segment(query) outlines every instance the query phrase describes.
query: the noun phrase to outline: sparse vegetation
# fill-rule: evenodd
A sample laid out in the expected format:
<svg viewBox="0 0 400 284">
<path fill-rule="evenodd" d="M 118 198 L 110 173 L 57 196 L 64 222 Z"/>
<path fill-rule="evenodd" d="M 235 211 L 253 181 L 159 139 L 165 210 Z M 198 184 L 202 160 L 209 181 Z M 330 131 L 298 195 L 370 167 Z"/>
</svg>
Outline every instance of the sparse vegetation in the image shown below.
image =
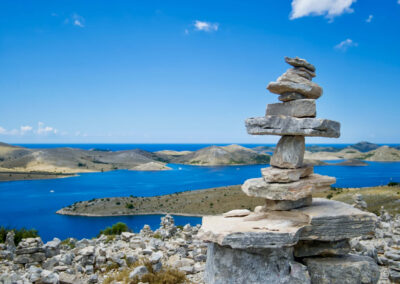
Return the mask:
<svg viewBox="0 0 400 284">
<path fill-rule="evenodd" d="M 14 242 L 17 246 L 22 239 L 27 238 L 34 238 L 39 236 L 38 233 L 38 231 L 34 229 L 29 229 L 23 228 L 19 229 L 13 228 L 7 228 L 3 226 L 1 227 L 0 228 L 0 243 L 4 243 L 6 240 L 7 233 L 11 231 L 14 231 L 15 235 L 14 240 Z"/>
<path fill-rule="evenodd" d="M 119 222 L 109 227 L 105 228 L 104 230 L 100 231 L 99 236 L 102 235 L 119 235 L 123 232 L 131 232 L 130 228 L 124 223 L 123 222 Z"/>
</svg>

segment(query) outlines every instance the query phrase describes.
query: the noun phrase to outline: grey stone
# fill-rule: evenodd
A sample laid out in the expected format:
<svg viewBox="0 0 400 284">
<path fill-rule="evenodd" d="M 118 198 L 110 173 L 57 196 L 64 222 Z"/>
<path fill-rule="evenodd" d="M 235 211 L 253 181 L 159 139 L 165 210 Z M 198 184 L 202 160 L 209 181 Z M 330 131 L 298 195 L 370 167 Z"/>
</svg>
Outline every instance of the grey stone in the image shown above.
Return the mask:
<svg viewBox="0 0 400 284">
<path fill-rule="evenodd" d="M 336 182 L 336 179 L 332 177 L 319 175 L 317 174 L 313 174 L 309 176 L 304 178 L 303 178 L 298 181 L 289 183 L 268 183 L 262 178 L 247 179 L 243 185 L 242 184 L 242 189 L 245 194 L 249 196 L 265 198 L 271 200 L 291 200 L 293 201 L 310 196 L 314 192 L 325 190 L 330 188 L 330 186 Z"/>
<path fill-rule="evenodd" d="M 41 273 L 41 283 L 46 284 L 58 284 L 59 282 L 59 278 L 58 274 L 47 270 L 43 270 Z"/>
<path fill-rule="evenodd" d="M 272 157 L 270 161 L 270 165 L 281 168 L 300 168 L 303 164 L 303 160 L 305 149 L 305 140 L 304 136 L 282 136 L 279 141 Z"/>
<path fill-rule="evenodd" d="M 270 211 L 262 213 L 254 213 L 248 216 L 240 218 L 225 218 L 222 216 L 203 216 L 203 224 L 198 234 L 199 238 L 207 242 L 212 242 L 217 243 L 222 246 L 228 246 L 239 249 L 260 248 L 277 248 L 294 245 L 300 240 L 339 241 L 373 233 L 376 221 L 376 216 L 371 213 L 362 211 L 342 202 L 318 198 L 314 198 L 313 202 L 310 206 L 288 211 Z"/>
<path fill-rule="evenodd" d="M 400 283 L 400 271 L 394 270 L 395 269 L 390 269 L 389 272 L 389 279 L 395 283 Z"/>
<path fill-rule="evenodd" d="M 14 253 L 16 249 L 15 242 L 14 244 L 15 232 L 13 231 L 9 231 L 6 236 L 5 244 L 6 248 L 6 250 L 11 251 L 9 252 Z"/>
<path fill-rule="evenodd" d="M 148 273 L 148 270 L 145 265 L 144 267 L 143 265 L 141 266 L 139 266 L 134 269 L 129 275 L 129 279 L 133 279 L 137 277 L 140 279 L 142 276 Z"/>
<path fill-rule="evenodd" d="M 318 137 L 329 137 L 336 138 L 340 137 L 340 123 L 331 120 L 312 118 L 296 118 L 288 116 L 267 116 L 263 117 L 249 118 L 245 120 L 247 132 L 252 135 L 294 135 Z"/>
<path fill-rule="evenodd" d="M 225 213 L 222 215 L 226 218 L 235 217 L 241 217 L 249 215 L 251 212 L 250 210 L 246 209 L 236 209 Z"/>
<path fill-rule="evenodd" d="M 354 255 L 345 255 L 347 256 L 327 257 L 321 257 L 307 258 L 303 259 L 306 265 L 311 278 L 311 283 L 326 284 L 358 284 L 377 283 L 379 278 L 379 269 L 377 265 L 370 257 Z"/>
<path fill-rule="evenodd" d="M 375 214 L 359 210 L 350 205 L 337 201 L 320 198 L 314 198 L 311 206 L 290 211 L 308 215 L 310 219 L 310 223 L 302 229 L 300 236 L 300 240 L 338 241 L 338 240 L 354 238 L 354 237 L 361 236 L 373 235 L 377 218 Z"/>
<path fill-rule="evenodd" d="M 318 99 L 322 95 L 323 91 L 321 87 L 317 84 L 293 72 L 287 72 L 278 78 L 276 82 L 270 82 L 267 87 L 270 92 L 281 95 L 282 94 L 290 92 L 298 93 L 309 99 Z"/>
<path fill-rule="evenodd" d="M 205 282 L 211 284 L 223 284 L 230 283 L 234 284 L 245 283 L 253 284 L 260 283 L 281 283 L 300 284 L 310 283 L 310 278 L 305 267 L 299 263 L 295 262 L 292 257 L 291 248 L 269 249 L 259 250 L 253 252 L 225 247 L 214 244 L 209 244 L 207 252 L 207 260 L 204 275 Z"/>
<path fill-rule="evenodd" d="M 262 168 L 261 171 L 263 177 L 266 182 L 274 182 L 285 183 L 290 182 L 297 181 L 301 178 L 307 177 L 313 173 L 313 166 L 311 165 L 303 165 L 302 167 L 294 169 L 282 169 L 271 166 L 272 167 Z"/>
<path fill-rule="evenodd" d="M 316 107 L 315 100 L 311 99 L 299 99 L 281 103 L 267 104 L 266 115 L 282 115 L 296 117 L 316 117 Z"/>
<path fill-rule="evenodd" d="M 312 196 L 310 195 L 308 196 L 297 200 L 291 201 L 293 200 L 270 200 L 266 199 L 265 211 L 266 210 L 273 210 L 278 211 L 289 210 L 302 207 L 311 205 L 312 203 Z"/>
<path fill-rule="evenodd" d="M 150 258 L 150 262 L 154 264 L 159 262 L 162 258 L 163 256 L 163 252 L 161 251 L 156 251 L 158 252 L 153 253 Z"/>
<path fill-rule="evenodd" d="M 297 57 L 292 58 L 288 57 L 285 57 L 285 62 L 294 67 L 303 67 L 311 71 L 311 72 L 315 72 L 316 70 L 315 66 L 311 64 L 304 59 Z"/>
<path fill-rule="evenodd" d="M 300 76 L 309 80 L 312 80 L 312 78 L 316 77 L 316 73 L 304 67 L 295 67 L 291 69 L 290 70 Z"/>
<path fill-rule="evenodd" d="M 334 242 L 326 241 L 299 241 L 294 248 L 294 256 L 297 257 L 321 256 L 344 255 L 350 253 L 350 245 L 348 240 L 341 240 L 339 241 L 332 241 Z"/>
<path fill-rule="evenodd" d="M 88 282 L 89 283 L 97 283 L 98 281 L 98 275 L 96 274 L 92 274 L 89 279 Z"/>
<path fill-rule="evenodd" d="M 194 272 L 194 267 L 192 266 L 185 266 L 181 267 L 178 269 L 186 274 L 193 274 Z"/>
<path fill-rule="evenodd" d="M 305 99 L 307 98 L 303 95 L 298 93 L 292 92 L 287 92 L 280 95 L 279 94 L 278 100 L 285 102 L 301 99 Z"/>
</svg>

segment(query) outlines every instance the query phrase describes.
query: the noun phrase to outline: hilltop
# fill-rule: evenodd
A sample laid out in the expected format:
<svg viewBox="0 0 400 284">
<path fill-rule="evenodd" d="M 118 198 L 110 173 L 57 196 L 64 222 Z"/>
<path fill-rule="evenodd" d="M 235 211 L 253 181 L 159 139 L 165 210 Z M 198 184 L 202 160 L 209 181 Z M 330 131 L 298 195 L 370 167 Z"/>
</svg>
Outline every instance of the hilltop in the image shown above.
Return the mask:
<svg viewBox="0 0 400 284">
<path fill-rule="evenodd" d="M 265 164 L 269 163 L 270 155 L 259 153 L 253 150 L 237 145 L 231 145 L 227 146 L 211 146 L 193 152 L 189 151 L 184 151 L 180 152 L 176 151 L 159 151 L 155 153 L 159 158 L 170 163 L 197 165 L 229 165 L 252 164 Z"/>
</svg>

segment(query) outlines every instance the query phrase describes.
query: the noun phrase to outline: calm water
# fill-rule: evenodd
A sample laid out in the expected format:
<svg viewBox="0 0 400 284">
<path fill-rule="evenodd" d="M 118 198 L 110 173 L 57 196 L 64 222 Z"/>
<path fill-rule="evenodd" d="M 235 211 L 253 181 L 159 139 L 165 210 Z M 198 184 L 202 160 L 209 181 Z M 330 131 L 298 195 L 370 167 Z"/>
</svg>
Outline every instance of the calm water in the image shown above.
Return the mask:
<svg viewBox="0 0 400 284">
<path fill-rule="evenodd" d="M 149 224 L 155 230 L 159 225 L 161 215 L 130 216 L 118 217 L 92 217 L 62 216 L 54 213 L 59 209 L 78 201 L 104 197 L 136 195 L 134 196 L 153 196 L 183 191 L 238 184 L 243 183 L 246 179 L 260 176 L 260 170 L 264 165 L 211 167 L 202 167 L 179 165 L 169 165 L 174 170 L 159 172 L 141 172 L 121 170 L 102 173 L 81 174 L 80 176 L 60 179 L 26 181 L 0 182 L 0 225 L 33 228 L 37 229 L 45 241 L 57 237 L 63 239 L 68 237 L 87 238 L 93 237 L 102 229 L 119 221 L 125 222 L 136 232 L 140 230 L 144 224 Z M 369 166 L 362 167 L 330 166 L 316 166 L 314 172 L 337 177 L 336 187 L 359 187 L 381 185 L 386 184 L 390 181 L 400 182 L 400 163 L 369 162 Z M 201 222 L 202 218 L 175 216 L 176 224 L 181 225 L 189 223 L 193 225 Z M 94 144 L 89 148 L 95 148 Z"/>
</svg>

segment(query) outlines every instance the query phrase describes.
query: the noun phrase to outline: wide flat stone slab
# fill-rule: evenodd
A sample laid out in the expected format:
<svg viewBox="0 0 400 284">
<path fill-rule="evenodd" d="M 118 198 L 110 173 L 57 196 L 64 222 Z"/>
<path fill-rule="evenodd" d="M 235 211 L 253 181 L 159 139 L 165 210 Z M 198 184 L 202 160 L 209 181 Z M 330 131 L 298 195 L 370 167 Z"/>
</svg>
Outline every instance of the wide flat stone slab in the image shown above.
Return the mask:
<svg viewBox="0 0 400 284">
<path fill-rule="evenodd" d="M 315 100 L 311 99 L 299 99 L 281 103 L 267 104 L 266 115 L 282 115 L 296 117 L 316 117 L 316 105 Z"/>
<path fill-rule="evenodd" d="M 289 211 L 273 211 L 262 213 L 253 213 L 247 217 L 227 218 L 220 216 L 207 216 L 203 217 L 202 227 L 199 232 L 199 237 L 204 241 L 217 243 L 222 246 L 228 246 L 239 249 L 266 248 L 271 248 L 293 246 L 300 240 L 333 241 L 347 239 L 369 234 L 373 232 L 376 221 L 376 215 L 371 213 L 362 211 L 342 202 L 318 198 L 314 198 L 311 206 Z"/>
<path fill-rule="evenodd" d="M 326 119 L 308 118 L 297 118 L 288 116 L 276 115 L 271 115 L 271 116 L 248 118 L 245 122 L 248 133 L 252 135 L 295 135 L 317 137 L 329 137 L 336 138 L 340 137 L 340 123 L 338 122 Z"/>
<path fill-rule="evenodd" d="M 298 200 L 306 197 L 310 195 L 314 192 L 329 189 L 330 186 L 336 182 L 336 178 L 327 176 L 323 176 L 318 174 L 312 174 L 307 177 L 303 178 L 298 181 L 289 183 L 271 183 L 267 182 L 262 178 L 255 178 L 246 180 L 242 187 L 243 192 L 248 196 L 265 198 L 272 200 Z"/>
</svg>

